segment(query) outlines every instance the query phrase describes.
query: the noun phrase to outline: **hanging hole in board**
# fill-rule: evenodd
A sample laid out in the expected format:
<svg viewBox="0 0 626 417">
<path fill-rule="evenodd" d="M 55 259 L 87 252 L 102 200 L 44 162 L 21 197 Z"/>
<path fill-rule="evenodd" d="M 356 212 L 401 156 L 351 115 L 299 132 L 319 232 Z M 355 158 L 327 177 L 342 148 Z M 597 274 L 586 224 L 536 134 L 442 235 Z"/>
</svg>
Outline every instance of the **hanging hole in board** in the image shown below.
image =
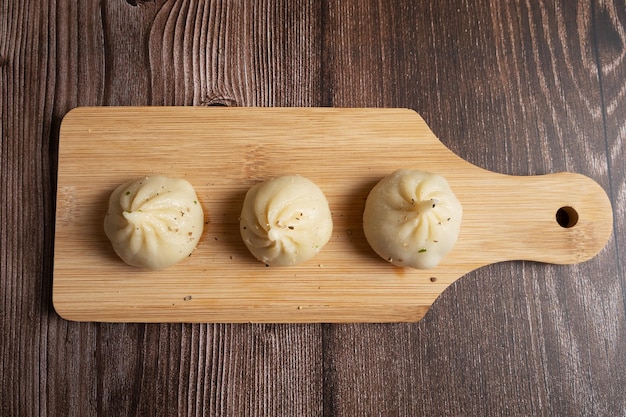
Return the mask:
<svg viewBox="0 0 626 417">
<path fill-rule="evenodd" d="M 575 226 L 578 222 L 579 217 L 577 211 L 573 207 L 565 206 L 558 209 L 556 213 L 556 220 L 559 225 L 564 228 L 570 228 Z"/>
</svg>

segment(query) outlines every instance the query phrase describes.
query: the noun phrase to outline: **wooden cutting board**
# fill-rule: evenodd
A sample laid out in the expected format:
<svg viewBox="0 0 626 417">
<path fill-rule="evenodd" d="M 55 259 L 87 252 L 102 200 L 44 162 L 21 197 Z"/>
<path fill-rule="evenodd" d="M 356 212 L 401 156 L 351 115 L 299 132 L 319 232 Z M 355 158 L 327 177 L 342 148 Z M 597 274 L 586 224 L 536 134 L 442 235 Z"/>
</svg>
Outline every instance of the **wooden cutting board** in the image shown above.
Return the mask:
<svg viewBox="0 0 626 417">
<path fill-rule="evenodd" d="M 417 113 L 404 109 L 160 107 L 101 108 L 77 108 L 64 117 L 60 132 L 53 299 L 56 311 L 67 320 L 119 322 L 382 322 L 419 320 L 445 288 L 467 272 L 491 263 L 512 260 L 526 260 L 562 264 L 582 262 L 594 256 L 606 244 L 612 229 L 612 207 L 601 186 L 587 177 L 567 172 L 534 177 L 507 176 L 483 170 L 461 159 L 441 144 Z M 436 268 L 429 270 L 400 269 L 384 261 L 371 250 L 363 235 L 361 215 L 368 192 L 380 179 L 398 168 L 418 169 L 444 175 L 464 207 L 462 228 L 456 246 Z M 110 193 L 122 182 L 155 173 L 187 179 L 195 187 L 209 223 L 198 246 L 189 258 L 163 271 L 146 271 L 128 266 L 116 257 L 102 229 Z M 251 185 L 282 174 L 300 174 L 317 183 L 329 199 L 335 228 L 330 243 L 311 261 L 295 267 L 267 267 L 252 257 L 240 238 L 238 220 L 245 192 Z"/>
</svg>

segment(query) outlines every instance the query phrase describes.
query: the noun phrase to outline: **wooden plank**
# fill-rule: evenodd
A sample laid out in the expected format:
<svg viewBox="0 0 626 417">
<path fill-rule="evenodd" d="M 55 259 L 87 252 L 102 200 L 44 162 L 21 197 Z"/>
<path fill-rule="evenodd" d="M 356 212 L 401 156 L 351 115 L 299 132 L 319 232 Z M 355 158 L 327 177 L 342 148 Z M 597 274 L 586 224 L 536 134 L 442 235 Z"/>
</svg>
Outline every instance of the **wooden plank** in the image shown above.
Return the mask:
<svg viewBox="0 0 626 417">
<path fill-rule="evenodd" d="M 605 245 L 612 228 L 611 205 L 602 188 L 586 177 L 567 173 L 525 178 L 494 174 L 463 161 L 440 143 L 417 113 L 403 109 L 239 108 L 108 108 L 76 108 L 61 123 L 53 299 L 56 310 L 66 319 L 94 321 L 187 322 L 309 322 L 412 321 L 421 318 L 438 295 L 457 278 L 480 266 L 514 258 L 556 263 L 576 263 L 591 258 Z M 455 248 L 435 269 L 411 270 L 394 267 L 379 258 L 369 247 L 361 229 L 361 212 L 369 190 L 377 181 L 397 168 L 419 169 L 445 175 L 464 207 L 462 230 Z M 101 228 L 110 192 L 120 183 L 154 173 L 186 178 L 196 189 L 209 224 L 193 256 L 164 271 L 143 271 L 126 265 L 117 258 Z M 317 257 L 303 265 L 285 268 L 267 267 L 251 257 L 239 236 L 238 217 L 245 192 L 254 183 L 289 172 L 300 174 L 316 182 L 329 198 L 334 224 L 333 238 Z M 575 227 L 562 227 L 555 218 L 561 207 L 573 207 L 579 219 Z"/>
</svg>

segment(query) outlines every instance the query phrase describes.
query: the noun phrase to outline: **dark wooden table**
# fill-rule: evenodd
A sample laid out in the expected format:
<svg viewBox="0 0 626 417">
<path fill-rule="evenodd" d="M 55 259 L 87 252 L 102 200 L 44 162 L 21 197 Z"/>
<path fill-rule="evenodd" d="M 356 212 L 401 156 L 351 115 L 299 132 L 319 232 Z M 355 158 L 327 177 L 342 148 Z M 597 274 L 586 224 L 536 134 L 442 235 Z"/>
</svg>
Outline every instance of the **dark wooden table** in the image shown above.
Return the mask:
<svg viewBox="0 0 626 417">
<path fill-rule="evenodd" d="M 626 261 L 626 154 L 626 8 L 622 0 L 589 0 L 275 1 L 32 1 L 0 0 L 0 362 L 0 416 L 268 415 L 301 416 L 446 415 L 479 416 L 626 416 Z M 614 232 L 606 248 L 590 261 L 570 267 L 513 261 L 470 272 L 445 291 L 421 322 L 405 324 L 304 324 L 290 325 L 138 324 L 76 323 L 60 319 L 51 303 L 58 133 L 61 118 L 74 106 L 165 105 L 409 107 L 420 113 L 442 141 L 464 159 L 490 170 L 522 176 L 572 170 L 589 176 L 604 186 L 614 205 Z"/>
</svg>

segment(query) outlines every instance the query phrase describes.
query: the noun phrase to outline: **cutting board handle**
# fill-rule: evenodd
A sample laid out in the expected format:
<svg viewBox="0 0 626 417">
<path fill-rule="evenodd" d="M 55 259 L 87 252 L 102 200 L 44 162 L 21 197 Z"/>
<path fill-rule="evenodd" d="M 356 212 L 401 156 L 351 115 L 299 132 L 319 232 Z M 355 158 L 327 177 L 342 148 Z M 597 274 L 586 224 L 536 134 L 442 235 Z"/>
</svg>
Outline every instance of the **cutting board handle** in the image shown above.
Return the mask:
<svg viewBox="0 0 626 417">
<path fill-rule="evenodd" d="M 464 221 L 469 218 L 469 222 L 479 226 L 483 245 L 476 250 L 491 252 L 486 258 L 501 257 L 500 261 L 511 260 L 526 260 L 559 264 L 572 264 L 585 261 L 596 255 L 606 244 L 613 228 L 613 219 L 611 203 L 604 189 L 597 183 L 584 175 L 566 172 L 537 176 L 509 176 L 490 173 L 486 174 L 485 185 L 490 192 L 481 193 L 482 200 L 474 196 L 466 196 L 470 201 L 463 206 L 468 208 L 464 214 Z M 479 210 L 485 204 L 490 204 L 491 210 Z M 507 248 L 506 254 L 501 250 Z"/>
</svg>

